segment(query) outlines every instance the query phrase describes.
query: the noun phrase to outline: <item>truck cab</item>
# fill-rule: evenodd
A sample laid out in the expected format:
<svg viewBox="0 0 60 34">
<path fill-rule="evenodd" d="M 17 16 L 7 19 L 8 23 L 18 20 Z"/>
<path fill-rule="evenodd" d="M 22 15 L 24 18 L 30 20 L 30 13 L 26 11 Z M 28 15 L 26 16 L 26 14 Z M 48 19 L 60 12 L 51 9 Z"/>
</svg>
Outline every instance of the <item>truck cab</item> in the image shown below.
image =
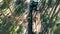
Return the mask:
<svg viewBox="0 0 60 34">
<path fill-rule="evenodd" d="M 31 5 L 30 9 L 32 6 L 33 10 L 37 10 L 38 2 L 38 0 L 31 0 L 31 4 L 30 7 Z"/>
<path fill-rule="evenodd" d="M 33 0 L 31 1 L 38 2 L 38 0 L 37 0 Z"/>
</svg>

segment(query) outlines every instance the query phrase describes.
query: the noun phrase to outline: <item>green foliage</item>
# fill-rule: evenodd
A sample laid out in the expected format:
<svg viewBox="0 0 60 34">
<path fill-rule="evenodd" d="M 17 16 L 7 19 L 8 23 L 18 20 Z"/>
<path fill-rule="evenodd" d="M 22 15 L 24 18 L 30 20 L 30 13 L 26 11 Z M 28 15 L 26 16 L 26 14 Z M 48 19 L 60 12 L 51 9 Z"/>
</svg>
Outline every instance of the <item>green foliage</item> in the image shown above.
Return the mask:
<svg viewBox="0 0 60 34">
<path fill-rule="evenodd" d="M 16 5 L 19 5 L 21 2 L 21 0 L 17 0 L 16 3 Z"/>
<path fill-rule="evenodd" d="M 24 31 L 22 26 L 19 26 L 21 27 L 17 30 L 17 34 L 21 34 L 20 33 L 22 34 Z"/>
<path fill-rule="evenodd" d="M 15 24 L 16 23 L 15 20 L 13 24 L 13 22 L 9 22 L 9 21 L 8 19 L 8 23 L 5 18 L 1 18 L 1 19 L 0 23 L 1 21 L 3 22 L 1 23 L 0 24 L 0 28 L 1 26 L 0 31 L 1 29 L 0 34 L 10 34 L 11 31 L 13 33 L 11 34 L 22 33 L 24 32 L 22 31 L 24 31 L 22 26 L 16 31 L 15 31 L 17 27 Z"/>
<path fill-rule="evenodd" d="M 5 1 L 4 3 L 3 1 L 3 3 L 0 8 L 3 9 L 7 8 Z M 8 0 L 9 5 L 11 1 L 12 0 Z M 3 0 L 4 2 L 5 0 Z"/>
<path fill-rule="evenodd" d="M 54 32 L 54 34 L 60 34 L 60 27 L 57 27 Z"/>
<path fill-rule="evenodd" d="M 52 23 L 48 23 L 48 27 L 50 28 L 54 27 L 55 23 L 54 22 Z"/>
<path fill-rule="evenodd" d="M 17 27 L 13 26 L 12 25 L 11 32 L 14 33 L 15 33 L 15 28 Z"/>
<path fill-rule="evenodd" d="M 13 0 L 8 0 L 8 4 L 9 3 Z"/>
<path fill-rule="evenodd" d="M 19 6 L 15 9 L 14 14 L 15 12 L 15 16 L 18 16 L 24 12 L 23 7 L 24 6 Z"/>
<path fill-rule="evenodd" d="M 6 20 L 3 18 L 1 18 L 2 23 L 0 25 L 1 28 L 0 29 L 1 30 L 0 33 L 3 34 L 7 34 L 7 30 L 5 29 L 7 29 L 6 24 Z"/>
<path fill-rule="evenodd" d="M 43 22 L 47 22 L 50 18 L 46 13 L 44 16 L 43 14 Z"/>
<path fill-rule="evenodd" d="M 12 0 L 7 0 L 9 4 Z M 2 0 L 4 1 L 6 0 Z"/>
<path fill-rule="evenodd" d="M 1 29 L 0 30 L 3 30 L 1 31 L 0 32 L 0 33 L 5 34 L 9 34 L 10 33 L 9 30 L 11 27 L 12 25 L 13 27 L 12 23 L 8 22 L 7 22 L 5 18 L 3 18 L 1 19 L 2 23 L 0 25 Z"/>
<path fill-rule="evenodd" d="M 58 21 L 60 20 L 60 17 L 56 16 L 58 17 L 55 18 L 57 22 Z"/>
<path fill-rule="evenodd" d="M 2 25 L 5 25 L 6 23 L 6 22 L 5 18 L 1 18 L 2 22 Z"/>
<path fill-rule="evenodd" d="M 6 8 L 6 4 L 4 2 L 1 7 L 1 9 L 5 9 Z"/>
</svg>

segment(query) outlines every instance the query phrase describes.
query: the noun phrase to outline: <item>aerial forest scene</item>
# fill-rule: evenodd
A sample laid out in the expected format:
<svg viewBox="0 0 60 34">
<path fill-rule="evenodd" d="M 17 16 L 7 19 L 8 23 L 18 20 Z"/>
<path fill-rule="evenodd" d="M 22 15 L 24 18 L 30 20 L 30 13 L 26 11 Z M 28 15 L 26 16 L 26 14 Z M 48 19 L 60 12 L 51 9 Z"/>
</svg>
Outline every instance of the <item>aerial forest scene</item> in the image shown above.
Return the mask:
<svg viewBox="0 0 60 34">
<path fill-rule="evenodd" d="M 0 0 L 0 34 L 60 34 L 60 0 Z"/>
</svg>

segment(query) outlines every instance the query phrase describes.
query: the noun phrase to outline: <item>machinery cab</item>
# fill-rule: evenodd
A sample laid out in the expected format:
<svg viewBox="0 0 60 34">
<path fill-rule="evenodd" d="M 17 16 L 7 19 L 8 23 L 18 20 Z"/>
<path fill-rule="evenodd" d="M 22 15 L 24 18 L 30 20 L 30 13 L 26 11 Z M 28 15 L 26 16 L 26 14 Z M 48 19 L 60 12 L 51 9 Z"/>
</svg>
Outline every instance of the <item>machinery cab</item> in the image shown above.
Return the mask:
<svg viewBox="0 0 60 34">
<path fill-rule="evenodd" d="M 31 2 L 31 6 L 30 9 L 32 6 L 33 10 L 37 10 L 38 2 L 38 0 L 32 0 Z"/>
</svg>

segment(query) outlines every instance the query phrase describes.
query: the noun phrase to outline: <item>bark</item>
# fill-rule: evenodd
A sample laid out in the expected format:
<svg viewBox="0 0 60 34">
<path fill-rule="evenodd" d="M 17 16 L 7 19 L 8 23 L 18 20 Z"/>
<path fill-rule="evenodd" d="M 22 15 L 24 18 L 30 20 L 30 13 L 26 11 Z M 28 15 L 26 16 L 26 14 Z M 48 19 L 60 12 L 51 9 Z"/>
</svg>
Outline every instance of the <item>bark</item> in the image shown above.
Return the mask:
<svg viewBox="0 0 60 34">
<path fill-rule="evenodd" d="M 0 14 L 1 12 L 2 14 L 5 18 L 7 20 L 8 19 L 6 15 L 4 14 L 4 10 L 3 12 L 1 8 L 0 10 Z"/>
<path fill-rule="evenodd" d="M 19 25 L 17 23 L 19 22 L 18 19 L 16 19 L 12 10 L 11 9 L 7 0 L 5 0 L 5 2 L 8 9 L 9 7 L 10 13 L 11 11 L 11 15 L 16 21 L 16 25 Z"/>
</svg>

